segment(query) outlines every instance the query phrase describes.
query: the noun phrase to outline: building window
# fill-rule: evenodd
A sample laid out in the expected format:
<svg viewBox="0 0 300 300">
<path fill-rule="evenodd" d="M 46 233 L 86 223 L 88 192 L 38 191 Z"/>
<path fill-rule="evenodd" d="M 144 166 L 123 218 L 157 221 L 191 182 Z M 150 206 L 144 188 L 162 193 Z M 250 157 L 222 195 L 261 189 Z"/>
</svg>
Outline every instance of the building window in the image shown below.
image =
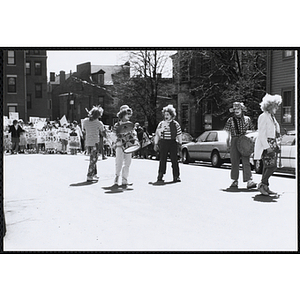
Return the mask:
<svg viewBox="0 0 300 300">
<path fill-rule="evenodd" d="M 182 128 L 184 132 L 188 132 L 189 130 L 189 104 L 182 104 L 181 107 L 181 122 Z"/>
<path fill-rule="evenodd" d="M 50 82 L 55 82 L 55 72 L 50 72 Z"/>
<path fill-rule="evenodd" d="M 31 109 L 32 107 L 32 103 L 31 94 L 27 94 L 27 109 Z"/>
<path fill-rule="evenodd" d="M 104 85 L 104 74 L 98 74 L 98 84 L 103 85 Z"/>
<path fill-rule="evenodd" d="M 8 93 L 16 93 L 16 77 L 7 77 L 7 89 Z"/>
<path fill-rule="evenodd" d="M 38 98 L 42 98 L 42 84 L 40 83 L 36 83 L 35 86 L 35 97 Z"/>
<path fill-rule="evenodd" d="M 283 91 L 283 95 L 282 110 L 282 123 L 285 124 L 291 124 L 293 119 L 292 117 L 292 113 L 293 107 L 292 109 L 293 99 L 293 94 L 291 90 L 287 90 L 289 91 Z"/>
<path fill-rule="evenodd" d="M 35 71 L 35 75 L 42 75 L 41 64 L 41 62 L 35 62 L 34 65 Z"/>
<path fill-rule="evenodd" d="M 294 56 L 294 51 L 292 50 L 284 50 L 283 53 L 283 58 L 293 58 Z"/>
<path fill-rule="evenodd" d="M 31 63 L 30 62 L 26 62 L 26 75 L 31 75 Z"/>
<path fill-rule="evenodd" d="M 100 106 L 104 107 L 104 97 L 102 96 L 98 96 L 98 105 L 102 105 Z"/>
<path fill-rule="evenodd" d="M 8 108 L 8 114 L 11 112 L 17 112 L 17 106 L 15 105 L 9 105 Z"/>
<path fill-rule="evenodd" d="M 7 59 L 8 65 L 16 65 L 15 52 L 16 51 L 8 51 L 7 53 L 8 57 L 8 61 Z"/>
<path fill-rule="evenodd" d="M 37 55 L 41 54 L 40 53 L 40 51 L 38 50 L 34 50 L 34 54 Z"/>
</svg>

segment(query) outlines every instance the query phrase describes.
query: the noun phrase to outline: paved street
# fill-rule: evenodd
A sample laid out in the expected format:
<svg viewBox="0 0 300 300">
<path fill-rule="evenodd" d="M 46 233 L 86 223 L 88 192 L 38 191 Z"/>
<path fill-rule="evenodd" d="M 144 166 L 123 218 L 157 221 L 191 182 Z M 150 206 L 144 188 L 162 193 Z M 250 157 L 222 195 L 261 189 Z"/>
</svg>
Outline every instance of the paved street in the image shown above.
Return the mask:
<svg viewBox="0 0 300 300">
<path fill-rule="evenodd" d="M 271 188 L 279 192 L 279 197 L 264 197 L 256 190 L 247 190 L 241 180 L 239 190 L 226 189 L 231 183 L 229 175 L 230 169 L 225 167 L 218 169 L 203 164 L 186 165 L 180 164 L 182 183 L 172 183 L 171 166 L 169 162 L 165 179 L 168 184 L 157 186 L 148 183 L 155 181 L 157 175 L 158 161 L 153 160 L 133 159 L 129 179 L 134 184 L 125 190 L 120 189 L 114 190 L 110 189 L 114 178 L 114 157 L 97 163 L 99 182 L 91 184 L 85 182 L 89 160 L 89 156 L 53 155 L 32 154 L 30 155 L 8 155 L 4 157 L 4 195 L 7 232 L 4 242 L 4 251 L 165 251 L 295 251 L 297 246 L 297 180 L 291 176 L 272 176 L 271 181 Z M 254 173 L 254 179 L 257 183 L 261 176 Z"/>
</svg>

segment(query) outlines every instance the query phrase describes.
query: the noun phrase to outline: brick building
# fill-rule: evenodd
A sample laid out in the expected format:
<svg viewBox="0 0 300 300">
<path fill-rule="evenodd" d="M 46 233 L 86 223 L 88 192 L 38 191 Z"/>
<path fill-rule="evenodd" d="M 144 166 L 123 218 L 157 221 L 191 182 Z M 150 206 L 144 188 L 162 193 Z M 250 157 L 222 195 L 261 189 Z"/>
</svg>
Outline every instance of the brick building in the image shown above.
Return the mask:
<svg viewBox="0 0 300 300">
<path fill-rule="evenodd" d="M 3 110 L 4 116 L 9 116 L 10 112 L 19 112 L 19 118 L 27 122 L 31 116 L 34 117 L 40 117 L 51 118 L 51 108 L 47 99 L 47 68 L 46 63 L 47 59 L 46 50 L 3 50 L 3 80 L 4 78 L 3 87 Z"/>
<path fill-rule="evenodd" d="M 78 65 L 77 66 L 76 72 L 68 74 L 62 71 L 56 77 L 54 73 L 50 73 L 50 81 L 48 84 L 48 96 L 52 103 L 53 119 L 60 119 L 64 114 L 70 122 L 74 120 L 79 121 L 87 116 L 86 109 L 90 109 L 95 105 L 100 105 L 105 110 L 101 120 L 108 125 L 113 125 L 118 111 L 118 100 L 114 95 L 114 85 L 122 76 L 129 77 L 130 75 L 130 68 L 129 64 L 119 65 L 121 66 L 99 65 L 93 65 L 89 62 Z"/>
</svg>

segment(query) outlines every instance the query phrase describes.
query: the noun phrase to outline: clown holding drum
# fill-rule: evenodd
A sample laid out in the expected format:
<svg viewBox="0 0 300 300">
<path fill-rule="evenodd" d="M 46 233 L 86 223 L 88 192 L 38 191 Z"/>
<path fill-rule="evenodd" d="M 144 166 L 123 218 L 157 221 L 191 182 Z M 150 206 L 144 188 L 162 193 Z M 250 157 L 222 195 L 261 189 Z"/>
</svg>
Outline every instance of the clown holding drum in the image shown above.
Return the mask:
<svg viewBox="0 0 300 300">
<path fill-rule="evenodd" d="M 129 169 L 131 164 L 132 157 L 132 153 L 139 149 L 140 147 L 138 140 L 136 131 L 134 129 L 134 124 L 129 121 L 133 113 L 131 108 L 127 105 L 122 105 L 117 115 L 119 121 L 113 126 L 112 131 L 115 136 L 114 138 L 115 142 L 116 154 L 115 171 L 115 175 L 114 186 L 118 186 L 119 180 L 121 175 L 121 188 L 126 188 L 128 184 Z"/>
</svg>

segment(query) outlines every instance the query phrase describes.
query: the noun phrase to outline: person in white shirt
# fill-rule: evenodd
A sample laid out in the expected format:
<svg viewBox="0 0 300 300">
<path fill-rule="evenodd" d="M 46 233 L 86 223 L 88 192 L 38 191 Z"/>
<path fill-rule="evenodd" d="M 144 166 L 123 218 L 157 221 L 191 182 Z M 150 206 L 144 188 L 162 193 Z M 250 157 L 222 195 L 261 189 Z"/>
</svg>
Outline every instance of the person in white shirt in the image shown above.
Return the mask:
<svg viewBox="0 0 300 300">
<path fill-rule="evenodd" d="M 262 100 L 260 104 L 261 109 L 263 112 L 258 119 L 258 136 L 255 142 L 254 157 L 255 160 L 259 160 L 262 159 L 263 163 L 263 169 L 261 182 L 258 186 L 259 191 L 264 195 L 274 194 L 274 192 L 269 189 L 269 179 L 276 169 L 277 167 L 277 158 L 279 150 L 279 147 L 276 140 L 280 135 L 280 127 L 275 117 L 276 112 L 282 102 L 282 99 L 280 95 L 274 95 L 266 94 Z"/>
</svg>

